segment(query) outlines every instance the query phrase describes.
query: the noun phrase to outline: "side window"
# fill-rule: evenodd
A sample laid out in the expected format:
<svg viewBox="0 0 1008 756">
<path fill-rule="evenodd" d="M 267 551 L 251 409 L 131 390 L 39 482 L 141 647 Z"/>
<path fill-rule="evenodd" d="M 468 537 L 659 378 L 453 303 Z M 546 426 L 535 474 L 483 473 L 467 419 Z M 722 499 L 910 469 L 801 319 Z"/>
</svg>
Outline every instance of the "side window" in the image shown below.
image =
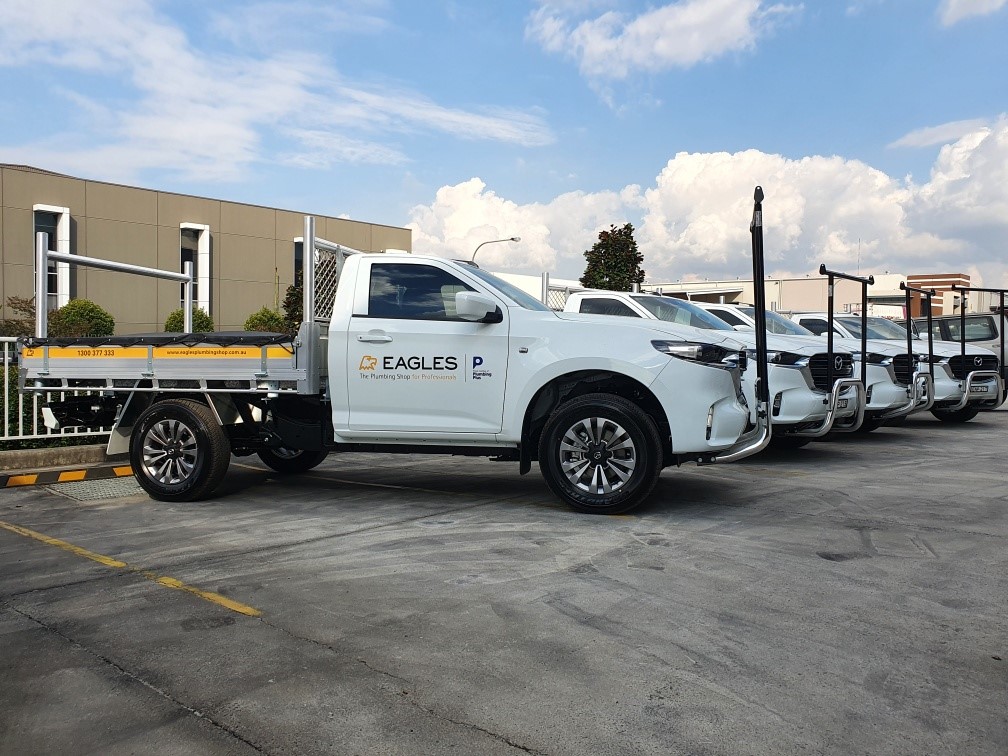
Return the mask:
<svg viewBox="0 0 1008 756">
<path fill-rule="evenodd" d="M 966 341 L 994 340 L 997 337 L 992 318 L 985 316 L 980 317 L 966 317 Z"/>
<path fill-rule="evenodd" d="M 745 321 L 733 313 L 729 311 L 717 309 L 709 311 L 718 318 L 733 326 L 738 325 L 748 325 Z"/>
<path fill-rule="evenodd" d="M 369 317 L 428 320 L 456 320 L 455 293 L 475 289 L 438 267 L 419 264 L 387 263 L 373 263 L 371 267 L 368 310 Z"/>
<path fill-rule="evenodd" d="M 618 300 L 610 298 L 598 297 L 581 300 L 580 312 L 586 314 L 593 314 L 634 317 L 641 317 L 626 304 Z"/>
<path fill-rule="evenodd" d="M 800 324 L 817 335 L 824 335 L 828 329 L 828 323 L 826 320 L 817 318 L 803 318 L 799 320 Z"/>
</svg>

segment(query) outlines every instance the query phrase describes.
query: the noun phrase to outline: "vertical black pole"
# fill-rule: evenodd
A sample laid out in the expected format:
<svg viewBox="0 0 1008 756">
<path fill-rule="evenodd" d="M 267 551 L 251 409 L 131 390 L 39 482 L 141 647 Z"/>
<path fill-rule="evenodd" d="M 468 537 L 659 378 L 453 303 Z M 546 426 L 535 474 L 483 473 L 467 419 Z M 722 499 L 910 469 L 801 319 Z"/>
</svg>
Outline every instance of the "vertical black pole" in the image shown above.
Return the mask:
<svg viewBox="0 0 1008 756">
<path fill-rule="evenodd" d="M 998 327 L 1000 334 L 1000 366 L 1002 378 L 1005 382 L 1004 387 L 1005 393 L 1008 393 L 1008 369 L 1005 365 L 1005 328 L 1006 322 L 1005 301 L 1005 291 L 1000 291 L 1000 306 Z M 1004 397 L 1002 397 L 1002 402 L 1004 401 Z"/>
<path fill-rule="evenodd" d="M 874 278 L 871 274 L 867 280 L 861 282 L 862 290 L 862 306 L 861 329 L 861 383 L 867 390 L 867 286 L 874 284 Z"/>
<path fill-rule="evenodd" d="M 901 287 L 905 289 L 905 307 L 906 329 L 906 341 L 908 358 L 910 359 L 910 368 L 912 373 L 915 352 L 912 348 L 912 333 L 911 290 L 907 288 L 904 282 L 901 282 Z"/>
<path fill-rule="evenodd" d="M 834 335 L 833 330 L 834 308 L 834 278 L 831 272 L 828 276 L 828 314 L 827 321 L 828 325 L 827 336 L 827 350 L 828 354 L 827 367 L 827 386 L 832 388 L 834 379 L 833 372 L 833 357 Z"/>
<path fill-rule="evenodd" d="M 766 320 L 765 301 L 765 283 L 762 211 L 763 191 L 760 186 L 756 186 L 754 192 L 754 208 L 751 226 L 753 261 L 753 271 L 757 365 L 757 373 L 756 400 L 758 405 L 762 402 L 765 408 L 769 401 L 767 370 Z"/>
<path fill-rule="evenodd" d="M 929 372 L 933 383 L 934 377 L 934 363 L 933 330 L 933 309 L 931 305 L 932 298 L 936 290 L 932 289 L 927 301 L 927 320 L 928 342 L 929 368 Z"/>
<path fill-rule="evenodd" d="M 961 357 L 961 363 L 964 380 L 968 373 L 966 363 L 966 340 L 965 327 L 966 305 L 966 292 L 962 291 L 960 299 L 960 335 Z"/>
</svg>

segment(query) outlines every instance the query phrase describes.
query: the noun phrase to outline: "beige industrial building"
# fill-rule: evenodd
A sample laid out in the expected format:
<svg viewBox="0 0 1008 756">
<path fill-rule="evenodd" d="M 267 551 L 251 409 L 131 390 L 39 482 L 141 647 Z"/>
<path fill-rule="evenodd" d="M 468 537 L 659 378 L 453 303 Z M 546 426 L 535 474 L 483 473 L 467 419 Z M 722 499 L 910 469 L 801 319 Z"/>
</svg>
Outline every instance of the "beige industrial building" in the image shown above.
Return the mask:
<svg viewBox="0 0 1008 756">
<path fill-rule="evenodd" d="M 904 317 L 906 304 L 905 292 L 899 288 L 902 281 L 912 288 L 936 291 L 932 301 L 932 315 L 957 314 L 960 310 L 961 294 L 951 289 L 952 284 L 969 287 L 971 278 L 963 273 L 941 274 L 917 274 L 884 273 L 874 275 L 874 284 L 867 288 L 868 314 L 890 317 Z M 784 312 L 826 311 L 828 299 L 828 278 L 817 274 L 799 278 L 767 278 L 765 282 L 765 301 L 768 309 Z M 703 302 L 750 303 L 754 301 L 754 287 L 751 281 L 738 279 L 715 281 L 682 281 L 644 284 L 645 290 Z M 860 283 L 837 278 L 834 283 L 834 308 L 836 312 L 861 312 L 862 288 Z M 967 311 L 987 311 L 990 296 L 975 292 L 967 298 Z M 920 295 L 911 293 L 911 317 L 924 314 Z"/>
<path fill-rule="evenodd" d="M 50 250 L 124 262 L 150 268 L 181 272 L 183 261 L 192 261 L 195 280 L 193 301 L 211 314 L 218 330 L 240 330 L 247 316 L 265 306 L 273 307 L 283 296 L 301 262 L 304 213 L 80 179 L 26 166 L 0 165 L 0 298 L 2 319 L 14 316 L 5 303 L 10 296 L 32 297 L 34 290 L 34 241 L 37 230 L 50 233 Z M 48 305 L 51 310 L 76 297 L 92 300 L 114 315 L 117 333 L 160 331 L 168 314 L 182 306 L 181 284 L 173 282 L 56 262 L 49 265 Z M 411 229 L 316 215 L 317 236 L 366 252 L 413 249 Z"/>
</svg>

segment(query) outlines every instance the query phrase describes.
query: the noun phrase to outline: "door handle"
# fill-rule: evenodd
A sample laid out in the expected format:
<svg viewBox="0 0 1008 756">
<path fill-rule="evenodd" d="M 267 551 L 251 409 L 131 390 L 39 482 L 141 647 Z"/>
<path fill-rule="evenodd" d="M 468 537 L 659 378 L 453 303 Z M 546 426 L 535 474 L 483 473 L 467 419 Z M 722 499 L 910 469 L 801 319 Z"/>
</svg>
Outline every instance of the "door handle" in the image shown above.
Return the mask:
<svg viewBox="0 0 1008 756">
<path fill-rule="evenodd" d="M 357 338 L 359 342 L 376 343 L 387 343 L 393 341 L 392 337 L 384 334 L 360 334 Z"/>
</svg>

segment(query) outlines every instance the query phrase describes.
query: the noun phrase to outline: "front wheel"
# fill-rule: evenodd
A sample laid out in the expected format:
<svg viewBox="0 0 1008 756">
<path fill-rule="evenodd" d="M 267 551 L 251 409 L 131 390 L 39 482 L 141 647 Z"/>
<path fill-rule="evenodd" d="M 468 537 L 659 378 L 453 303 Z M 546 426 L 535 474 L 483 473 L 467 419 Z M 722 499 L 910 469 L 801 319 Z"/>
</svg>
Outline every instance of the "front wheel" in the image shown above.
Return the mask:
<svg viewBox="0 0 1008 756">
<path fill-rule="evenodd" d="M 177 502 L 198 500 L 211 494 L 225 476 L 230 460 L 230 446 L 228 438 L 210 408 L 196 401 L 185 399 L 170 399 L 153 404 L 142 413 L 134 426 L 130 444 L 130 460 L 137 482 L 155 500 Z"/>
<path fill-rule="evenodd" d="M 931 413 L 937 418 L 943 422 L 950 423 L 964 423 L 974 418 L 979 412 L 978 408 L 968 406 L 958 410 L 936 409 L 931 410 Z"/>
<path fill-rule="evenodd" d="M 606 394 L 590 394 L 569 400 L 556 409 L 545 424 L 539 442 L 539 465 L 548 487 L 561 499 L 580 512 L 604 514 L 623 513 L 639 505 L 653 490 L 661 471 L 662 443 L 654 421 L 635 404 L 618 396 Z"/>
<path fill-rule="evenodd" d="M 309 451 L 284 447 L 260 449 L 257 454 L 264 463 L 277 472 L 284 474 L 296 474 L 306 472 L 321 463 L 328 455 L 328 450 L 314 451 Z"/>
</svg>

